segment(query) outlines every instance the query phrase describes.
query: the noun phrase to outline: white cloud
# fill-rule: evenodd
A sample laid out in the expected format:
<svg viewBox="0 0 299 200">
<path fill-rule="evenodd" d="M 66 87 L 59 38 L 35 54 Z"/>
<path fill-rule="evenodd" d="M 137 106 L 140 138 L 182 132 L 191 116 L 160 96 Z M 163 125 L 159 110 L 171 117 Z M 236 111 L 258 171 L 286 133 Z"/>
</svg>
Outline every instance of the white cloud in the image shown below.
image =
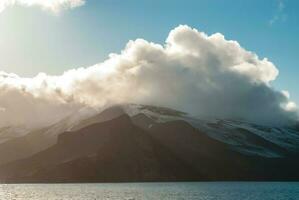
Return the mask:
<svg viewBox="0 0 299 200">
<path fill-rule="evenodd" d="M 33 78 L 23 78 L 14 74 L 0 73 L 0 107 L 4 108 L 0 114 L 0 126 L 25 124 L 32 125 L 50 124 L 83 107 L 95 107 L 100 109 L 108 105 L 119 103 L 136 103 L 151 104 L 171 107 L 190 112 L 196 115 L 207 115 L 222 118 L 238 118 L 263 123 L 281 124 L 298 119 L 296 105 L 290 101 L 290 95 L 285 91 L 277 91 L 271 85 L 278 75 L 278 70 L 267 58 L 261 59 L 255 54 L 244 49 L 235 41 L 226 40 L 222 34 L 218 33 L 209 36 L 204 33 L 186 26 L 179 26 L 171 31 L 164 45 L 152 43 L 142 39 L 128 42 L 124 50 L 119 54 L 110 54 L 109 59 L 103 62 L 90 67 L 70 70 L 59 76 L 49 76 L 45 74 L 39 74 Z"/>
<path fill-rule="evenodd" d="M 284 0 L 277 0 L 276 8 L 275 13 L 271 19 L 270 18 L 269 24 L 271 25 L 275 24 L 275 23 L 280 21 L 283 22 L 287 20 L 287 15 L 284 11 L 286 6 Z"/>
<path fill-rule="evenodd" d="M 0 3 L 0 13 L 6 9 L 6 8 L 11 7 L 16 5 L 28 7 L 34 6 L 38 6 L 42 8 L 42 9 L 49 10 L 53 12 L 57 13 L 64 9 L 72 9 L 81 6 L 85 4 L 85 0 L 1 0 Z"/>
</svg>

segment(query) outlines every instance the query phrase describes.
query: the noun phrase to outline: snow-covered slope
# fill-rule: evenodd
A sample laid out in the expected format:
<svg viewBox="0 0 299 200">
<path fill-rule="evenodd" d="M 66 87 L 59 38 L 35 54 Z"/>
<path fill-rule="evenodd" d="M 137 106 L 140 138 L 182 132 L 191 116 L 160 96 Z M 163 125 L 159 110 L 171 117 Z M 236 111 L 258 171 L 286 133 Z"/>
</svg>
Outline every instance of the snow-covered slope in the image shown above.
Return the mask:
<svg viewBox="0 0 299 200">
<path fill-rule="evenodd" d="M 30 130 L 25 127 L 4 127 L 0 128 L 0 144 L 12 139 L 23 136 L 30 132 Z"/>
<path fill-rule="evenodd" d="M 252 155 L 256 155 L 268 157 L 281 157 L 287 152 L 299 152 L 299 133 L 295 128 L 289 127 L 275 127 L 260 125 L 243 121 L 234 120 L 212 119 L 203 119 L 189 115 L 189 114 L 167 108 L 130 104 L 123 107 L 126 113 L 132 117 L 142 113 L 157 123 L 163 123 L 168 121 L 183 120 L 187 122 L 199 130 L 205 133 L 209 136 L 215 139 L 225 143 L 236 150 L 242 153 Z M 150 124 L 148 128 L 152 127 Z"/>
<path fill-rule="evenodd" d="M 234 120 L 212 119 L 205 119 L 197 117 L 169 108 L 145 105 L 128 104 L 126 105 L 120 105 L 109 108 L 101 112 L 88 108 L 77 111 L 70 116 L 48 127 L 45 127 L 37 131 L 37 133 L 47 137 L 41 137 L 42 139 L 51 140 L 51 142 L 47 141 L 41 141 L 50 144 L 55 144 L 58 135 L 64 132 L 77 130 L 95 123 L 99 123 L 117 117 L 122 114 L 127 113 L 133 120 L 139 115 L 145 115 L 149 120 L 145 120 L 146 126 L 137 123 L 140 122 L 135 121 L 136 124 L 143 128 L 151 129 L 156 123 L 165 123 L 171 121 L 182 120 L 187 122 L 192 126 L 210 137 L 228 145 L 230 148 L 247 155 L 256 155 L 266 157 L 282 157 L 286 154 L 290 153 L 299 152 L 299 131 L 294 127 L 274 127 L 256 124 L 243 121 Z M 31 134 L 33 132 L 24 128 L 16 127 L 15 128 L 9 127 L 0 129 L 0 145 L 5 142 Z"/>
</svg>

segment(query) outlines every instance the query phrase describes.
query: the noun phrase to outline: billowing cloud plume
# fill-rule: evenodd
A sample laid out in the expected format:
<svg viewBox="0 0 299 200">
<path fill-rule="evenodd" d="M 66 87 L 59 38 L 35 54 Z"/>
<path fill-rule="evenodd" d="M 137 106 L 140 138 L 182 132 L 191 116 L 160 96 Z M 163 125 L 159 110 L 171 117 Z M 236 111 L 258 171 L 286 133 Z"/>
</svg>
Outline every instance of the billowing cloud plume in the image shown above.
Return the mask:
<svg viewBox="0 0 299 200">
<path fill-rule="evenodd" d="M 222 34 L 218 33 L 209 36 L 204 33 L 186 26 L 181 25 L 171 31 L 164 45 L 156 44 L 140 39 L 129 41 L 124 50 L 119 54 L 110 54 L 108 60 L 90 67 L 70 70 L 59 76 L 49 76 L 45 74 L 39 74 L 33 78 L 23 78 L 13 74 L 0 73 L 0 126 L 28 124 L 33 125 L 50 124 L 83 107 L 95 107 L 100 109 L 106 106 L 114 104 L 133 103 L 151 104 L 170 107 L 190 112 L 195 115 L 248 120 L 261 123 L 283 124 L 297 119 L 297 107 L 295 103 L 290 101 L 290 94 L 286 91 L 277 91 L 271 85 L 278 75 L 278 70 L 267 58 L 261 59 L 255 54 L 244 49 L 235 41 L 226 40 Z"/>
<path fill-rule="evenodd" d="M 0 13 L 8 7 L 11 7 L 16 5 L 28 7 L 34 6 L 38 6 L 42 8 L 42 9 L 49 10 L 56 13 L 64 9 L 70 9 L 84 5 L 85 1 L 86 0 L 1 0 L 0 3 Z"/>
</svg>

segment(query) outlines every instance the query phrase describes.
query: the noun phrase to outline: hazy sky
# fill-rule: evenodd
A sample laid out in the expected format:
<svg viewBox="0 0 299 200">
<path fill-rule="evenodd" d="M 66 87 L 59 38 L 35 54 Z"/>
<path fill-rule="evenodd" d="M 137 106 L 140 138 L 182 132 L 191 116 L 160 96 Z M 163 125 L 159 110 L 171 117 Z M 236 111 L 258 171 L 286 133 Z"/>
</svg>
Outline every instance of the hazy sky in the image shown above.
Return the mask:
<svg viewBox="0 0 299 200">
<path fill-rule="evenodd" d="M 60 74 L 67 69 L 90 66 L 107 58 L 109 53 L 115 52 L 119 53 L 124 47 L 128 40 L 141 38 L 158 43 L 163 44 L 170 30 L 180 24 L 186 24 L 209 34 L 220 32 L 228 39 L 236 40 L 245 48 L 256 53 L 262 58 L 266 57 L 275 64 L 281 73 L 273 85 L 279 89 L 286 89 L 290 91 L 292 99 L 299 103 L 299 91 L 298 86 L 299 64 L 298 58 L 299 46 L 299 0 L 289 0 L 282 1 L 274 0 L 252 0 L 248 1 L 236 0 L 221 1 L 217 0 L 192 0 L 188 1 L 160 0 L 87 0 L 84 5 L 71 9 L 54 12 L 37 7 L 12 6 L 3 10 L 0 14 L 0 71 L 12 72 L 22 76 L 31 77 L 40 72 L 45 72 L 49 74 Z"/>
</svg>

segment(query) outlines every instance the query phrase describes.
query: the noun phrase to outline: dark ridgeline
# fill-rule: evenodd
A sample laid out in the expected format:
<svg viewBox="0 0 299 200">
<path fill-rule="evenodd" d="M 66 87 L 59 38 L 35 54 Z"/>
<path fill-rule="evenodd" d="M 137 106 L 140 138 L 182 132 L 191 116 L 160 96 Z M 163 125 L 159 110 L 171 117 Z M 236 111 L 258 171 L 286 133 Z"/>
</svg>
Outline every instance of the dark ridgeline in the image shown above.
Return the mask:
<svg viewBox="0 0 299 200">
<path fill-rule="evenodd" d="M 108 111 L 92 118 L 89 122 L 85 121 L 71 132 L 64 132 L 58 136 L 57 143 L 39 152 L 22 159 L 9 162 L 9 160 L 0 167 L 0 181 L 9 183 L 16 182 L 107 182 L 157 181 L 174 181 L 251 180 L 299 180 L 299 165 L 298 156 L 256 135 L 240 130 L 242 134 L 250 140 L 280 152 L 285 156 L 281 158 L 268 158 L 242 154 L 233 149 L 228 145 L 217 140 L 213 139 L 184 121 L 177 120 L 164 123 L 157 123 L 142 113 L 130 118 L 127 114 L 117 111 L 115 115 L 110 116 Z M 26 141 L 32 137 L 37 139 L 33 142 L 44 141 L 39 133 L 26 138 L 17 138 L 21 145 L 20 139 Z M 15 140 L 5 145 L 11 148 L 8 144 L 18 144 Z M 28 150 L 27 146 L 23 150 Z"/>
</svg>

